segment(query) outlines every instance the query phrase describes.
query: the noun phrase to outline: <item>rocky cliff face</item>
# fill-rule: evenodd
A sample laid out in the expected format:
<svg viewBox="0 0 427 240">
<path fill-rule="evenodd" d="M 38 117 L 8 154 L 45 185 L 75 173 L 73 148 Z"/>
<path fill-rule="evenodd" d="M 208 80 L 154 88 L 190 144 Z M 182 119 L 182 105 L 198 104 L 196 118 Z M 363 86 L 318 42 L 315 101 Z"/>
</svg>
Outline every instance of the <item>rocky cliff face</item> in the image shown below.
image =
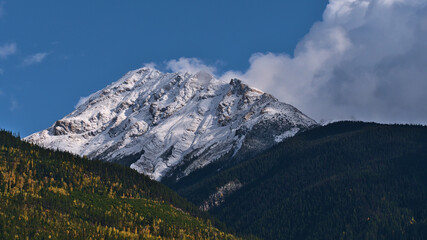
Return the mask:
<svg viewBox="0 0 427 240">
<path fill-rule="evenodd" d="M 64 150 L 93 158 L 125 164 L 138 171 L 158 180 L 167 175 L 172 176 L 177 180 L 211 163 L 224 156 L 238 160 L 257 153 L 298 132 L 316 125 L 315 121 L 311 119 L 292 106 L 278 101 L 275 97 L 247 85 L 236 79 L 226 82 L 219 81 L 207 73 L 201 72 L 196 74 L 182 73 L 162 73 L 154 69 L 142 68 L 128 73 L 118 81 L 91 95 L 71 113 L 62 119 L 55 122 L 50 128 L 27 136 L 26 140 L 45 147 Z"/>
<path fill-rule="evenodd" d="M 217 191 L 213 194 L 210 195 L 208 199 L 203 202 L 199 208 L 202 211 L 209 211 L 211 208 L 219 206 L 223 203 L 225 202 L 225 198 L 229 195 L 243 186 L 240 182 L 239 180 L 235 180 L 229 182 L 223 186 L 219 187 Z"/>
</svg>

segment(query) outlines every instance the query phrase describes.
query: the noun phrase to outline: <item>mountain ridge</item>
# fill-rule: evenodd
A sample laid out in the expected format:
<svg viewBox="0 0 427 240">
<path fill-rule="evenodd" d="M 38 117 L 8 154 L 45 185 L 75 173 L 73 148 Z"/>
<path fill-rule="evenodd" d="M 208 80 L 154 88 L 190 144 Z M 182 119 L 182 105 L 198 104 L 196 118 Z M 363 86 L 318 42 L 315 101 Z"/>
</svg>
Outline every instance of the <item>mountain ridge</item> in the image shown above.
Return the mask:
<svg viewBox="0 0 427 240">
<path fill-rule="evenodd" d="M 281 102 L 271 95 L 249 86 L 237 79 L 232 79 L 229 83 L 218 80 L 207 72 L 189 73 L 162 73 L 154 69 L 145 67 L 129 72 L 117 81 L 96 92 L 77 105 L 74 111 L 62 119 L 55 122 L 50 128 L 28 136 L 25 140 L 48 148 L 65 150 L 90 158 L 122 163 L 159 181 L 166 175 L 173 176 L 176 181 L 196 170 L 200 169 L 225 156 L 238 161 L 268 148 L 299 131 L 318 125 L 317 123 L 292 106 Z"/>
<path fill-rule="evenodd" d="M 394 125 L 373 123 L 342 121 L 308 130 L 282 142 L 262 153 L 212 177 L 180 188 L 172 188 L 195 204 L 203 204 L 204 195 L 209 188 L 213 193 L 217 187 L 231 181 L 240 183 L 244 186 L 220 200 L 221 204 L 210 208 L 209 212 L 231 227 L 247 234 L 252 234 L 265 239 L 425 239 L 427 232 L 427 174 L 427 126 L 398 124 Z"/>
</svg>

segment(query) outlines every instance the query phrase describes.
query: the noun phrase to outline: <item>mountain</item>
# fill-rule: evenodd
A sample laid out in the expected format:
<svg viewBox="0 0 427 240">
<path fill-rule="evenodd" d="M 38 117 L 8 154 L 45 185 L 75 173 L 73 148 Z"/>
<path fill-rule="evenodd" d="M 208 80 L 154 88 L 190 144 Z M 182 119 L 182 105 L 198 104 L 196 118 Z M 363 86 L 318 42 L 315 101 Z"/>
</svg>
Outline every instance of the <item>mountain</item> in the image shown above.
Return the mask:
<svg viewBox="0 0 427 240">
<path fill-rule="evenodd" d="M 98 161 L 92 161 L 65 152 L 49 150 L 24 142 L 7 131 L 0 131 L 0 239 L 239 239 L 234 236 L 223 232 L 214 227 L 209 219 L 194 206 L 163 185 L 127 167 Z"/>
<path fill-rule="evenodd" d="M 315 126 L 316 122 L 308 117 L 292 106 L 278 101 L 275 97 L 247 85 L 236 79 L 232 79 L 229 83 L 218 80 L 206 72 L 200 72 L 196 74 L 182 73 L 162 73 L 154 69 L 142 68 L 128 73 L 118 81 L 91 95 L 71 113 L 62 119 L 57 121 L 50 128 L 28 136 L 25 140 L 47 148 L 64 150 L 93 159 L 97 159 L 124 164 L 157 180 L 167 178 L 169 182 L 175 182 L 198 169 L 201 169 L 220 159 L 235 163 L 261 152 L 288 137 Z"/>
<path fill-rule="evenodd" d="M 206 210 L 237 231 L 255 235 L 264 239 L 419 239 L 425 239 L 427 235 L 427 126 L 385 125 L 373 123 L 353 122 L 336 122 L 329 125 L 308 130 L 284 141 L 256 156 L 248 159 L 216 174 L 208 174 L 199 181 L 184 179 L 173 187 L 180 194 Z"/>
</svg>

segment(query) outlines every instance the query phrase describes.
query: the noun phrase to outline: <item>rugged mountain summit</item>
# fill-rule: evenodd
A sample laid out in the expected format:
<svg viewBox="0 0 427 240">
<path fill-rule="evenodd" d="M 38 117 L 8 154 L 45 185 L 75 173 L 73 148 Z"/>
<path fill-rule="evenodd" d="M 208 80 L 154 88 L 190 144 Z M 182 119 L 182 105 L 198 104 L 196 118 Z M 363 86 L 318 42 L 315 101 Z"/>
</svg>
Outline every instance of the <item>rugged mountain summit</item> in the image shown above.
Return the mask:
<svg viewBox="0 0 427 240">
<path fill-rule="evenodd" d="M 25 140 L 45 147 L 64 150 L 81 155 L 124 164 L 157 180 L 161 180 L 164 176 L 172 176 L 177 180 L 210 163 L 225 156 L 236 161 L 262 151 L 287 137 L 315 125 L 315 121 L 306 116 L 293 106 L 280 102 L 274 97 L 257 89 L 248 86 L 237 79 L 232 79 L 229 83 L 218 80 L 206 72 L 200 72 L 196 74 L 184 73 L 164 73 L 148 68 L 142 68 L 128 73 L 118 81 L 91 95 L 71 113 L 47 129 L 28 136 Z"/>
</svg>

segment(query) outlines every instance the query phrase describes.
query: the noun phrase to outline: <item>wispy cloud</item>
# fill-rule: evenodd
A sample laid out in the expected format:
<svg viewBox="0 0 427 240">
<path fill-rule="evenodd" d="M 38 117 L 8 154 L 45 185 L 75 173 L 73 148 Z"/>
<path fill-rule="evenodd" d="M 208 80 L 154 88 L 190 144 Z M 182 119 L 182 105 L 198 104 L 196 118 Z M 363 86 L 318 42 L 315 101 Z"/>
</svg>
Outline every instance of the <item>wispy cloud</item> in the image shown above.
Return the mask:
<svg viewBox="0 0 427 240">
<path fill-rule="evenodd" d="M 10 104 L 10 109 L 9 107 L 10 111 L 14 112 L 12 111 L 15 111 L 17 108 L 18 110 L 19 105 L 17 101 L 15 99 L 11 99 Z"/>
<path fill-rule="evenodd" d="M 183 72 L 196 73 L 200 71 L 208 72 L 208 73 L 212 74 L 216 72 L 216 68 L 213 66 L 209 66 L 203 63 L 204 62 L 199 59 L 195 58 L 188 58 L 182 57 L 177 60 L 171 60 L 166 63 L 166 67 L 167 69 L 172 71 L 173 72 Z"/>
<path fill-rule="evenodd" d="M 151 68 L 152 69 L 156 69 L 157 65 L 157 64 L 153 62 L 148 62 L 150 63 L 145 63 L 144 62 L 143 67 Z"/>
<path fill-rule="evenodd" d="M 79 101 L 78 102 L 74 107 L 76 109 L 83 104 L 88 100 L 89 100 L 89 99 L 91 95 L 90 95 L 86 97 L 80 97 Z"/>
<path fill-rule="evenodd" d="M 4 72 L 4 69 L 0 68 L 0 74 L 1 76 Z"/>
<path fill-rule="evenodd" d="M 16 44 L 17 43 L 8 43 L 10 44 L 5 44 L 1 46 L 0 47 L 0 58 L 5 59 L 9 56 L 15 54 L 17 49 Z"/>
<path fill-rule="evenodd" d="M 40 63 L 47 57 L 48 53 L 46 52 L 41 52 L 33 55 L 28 56 L 24 59 L 23 64 L 25 66 L 27 66 L 35 64 Z"/>
</svg>

